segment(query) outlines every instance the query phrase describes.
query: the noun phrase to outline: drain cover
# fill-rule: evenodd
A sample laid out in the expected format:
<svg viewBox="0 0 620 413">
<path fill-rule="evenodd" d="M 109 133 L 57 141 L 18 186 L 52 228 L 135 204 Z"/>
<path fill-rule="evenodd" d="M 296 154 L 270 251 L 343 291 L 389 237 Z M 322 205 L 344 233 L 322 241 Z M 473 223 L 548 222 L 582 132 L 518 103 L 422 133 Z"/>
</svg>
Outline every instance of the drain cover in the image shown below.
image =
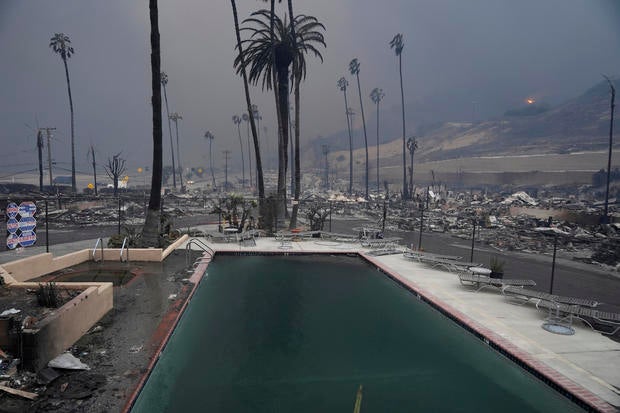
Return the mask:
<svg viewBox="0 0 620 413">
<path fill-rule="evenodd" d="M 552 323 L 544 323 L 542 326 L 543 329 L 547 331 L 555 334 L 566 335 L 571 335 L 575 334 L 575 330 L 572 327 L 564 325 Z"/>
</svg>

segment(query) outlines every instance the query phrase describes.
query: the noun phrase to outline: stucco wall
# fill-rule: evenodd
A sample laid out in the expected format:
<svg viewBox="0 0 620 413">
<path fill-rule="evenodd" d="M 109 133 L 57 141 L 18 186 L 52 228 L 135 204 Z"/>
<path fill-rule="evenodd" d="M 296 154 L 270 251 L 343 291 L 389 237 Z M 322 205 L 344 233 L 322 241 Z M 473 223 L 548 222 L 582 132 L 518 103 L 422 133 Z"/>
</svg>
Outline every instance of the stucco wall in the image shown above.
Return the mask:
<svg viewBox="0 0 620 413">
<path fill-rule="evenodd" d="M 26 367 L 38 370 L 42 368 L 52 359 L 63 352 L 77 341 L 82 336 L 113 307 L 113 283 L 80 283 L 92 285 L 79 295 L 37 323 L 31 328 L 23 330 L 23 356 Z M 74 288 L 80 287 L 79 283 L 75 283 Z"/>
</svg>

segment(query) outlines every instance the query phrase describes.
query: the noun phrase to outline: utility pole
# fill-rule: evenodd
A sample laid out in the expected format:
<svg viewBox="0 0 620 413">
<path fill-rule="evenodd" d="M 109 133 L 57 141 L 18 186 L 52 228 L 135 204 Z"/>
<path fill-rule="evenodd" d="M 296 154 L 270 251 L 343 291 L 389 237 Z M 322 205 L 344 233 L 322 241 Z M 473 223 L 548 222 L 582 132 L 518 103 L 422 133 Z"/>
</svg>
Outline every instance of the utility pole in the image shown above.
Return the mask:
<svg viewBox="0 0 620 413">
<path fill-rule="evenodd" d="M 328 162 L 329 146 L 325 144 L 323 145 L 322 146 L 322 152 L 325 157 L 325 189 L 329 191 L 329 177 Z"/>
<path fill-rule="evenodd" d="M 43 192 L 43 171 L 42 156 L 43 142 L 43 138 L 41 129 L 37 129 L 37 144 L 38 154 L 39 176 L 39 188 L 40 192 Z"/>
<path fill-rule="evenodd" d="M 51 147 L 51 131 L 55 131 L 57 129 L 55 128 L 41 128 L 41 130 L 46 130 L 47 145 L 48 159 L 49 179 L 50 191 L 53 186 L 52 166 Z"/>
<path fill-rule="evenodd" d="M 94 178 L 94 191 L 96 197 L 98 195 L 96 173 L 96 162 L 94 148 L 92 144 L 91 144 L 90 148 L 90 152 L 92 156 L 92 162 Z"/>
<path fill-rule="evenodd" d="M 228 188 L 228 161 L 230 153 L 230 150 L 225 150 L 223 151 L 225 158 L 225 186 L 224 184 L 225 192 Z"/>
</svg>

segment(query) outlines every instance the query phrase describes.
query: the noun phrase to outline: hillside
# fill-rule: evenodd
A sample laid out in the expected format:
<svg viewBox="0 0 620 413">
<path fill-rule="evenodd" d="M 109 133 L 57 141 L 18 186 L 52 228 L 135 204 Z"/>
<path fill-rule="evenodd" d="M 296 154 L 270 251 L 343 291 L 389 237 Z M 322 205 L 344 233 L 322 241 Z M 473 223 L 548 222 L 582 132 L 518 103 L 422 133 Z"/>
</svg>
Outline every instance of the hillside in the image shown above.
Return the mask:
<svg viewBox="0 0 620 413">
<path fill-rule="evenodd" d="M 449 121 L 441 122 L 432 119 L 410 134 L 418 136 L 419 148 L 416 154 L 416 162 L 425 162 L 485 156 L 541 154 L 597 151 L 606 150 L 608 143 L 610 112 L 610 96 L 608 84 L 602 81 L 581 95 L 543 112 L 527 116 L 502 116 L 501 118 L 474 123 Z M 306 149 L 304 157 L 309 166 L 316 165 L 316 160 L 320 158 L 320 144 L 328 143 L 335 159 L 344 155 L 348 160 L 348 137 L 342 133 L 315 140 Z M 399 165 L 402 161 L 401 148 L 402 142 L 399 137 L 381 143 L 380 153 L 382 166 Z M 393 136 L 397 133 L 400 120 L 393 110 L 388 110 L 382 122 L 385 126 L 385 136 Z M 354 156 L 359 164 L 359 156 L 363 151 L 363 139 L 358 138 L 361 133 L 358 129 L 356 141 L 358 150 Z M 373 133 L 369 137 L 369 147 L 374 154 L 375 139 Z M 415 122 L 415 115 L 411 124 L 421 124 Z M 427 113 L 423 108 L 414 108 Z"/>
</svg>

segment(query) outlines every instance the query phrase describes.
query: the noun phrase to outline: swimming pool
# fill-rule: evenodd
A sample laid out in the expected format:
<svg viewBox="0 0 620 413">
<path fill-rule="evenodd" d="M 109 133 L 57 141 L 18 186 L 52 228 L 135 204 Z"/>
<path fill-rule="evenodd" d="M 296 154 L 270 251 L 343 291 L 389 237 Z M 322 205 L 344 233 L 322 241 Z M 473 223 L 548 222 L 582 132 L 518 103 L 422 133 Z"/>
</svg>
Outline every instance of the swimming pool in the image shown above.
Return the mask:
<svg viewBox="0 0 620 413">
<path fill-rule="evenodd" d="M 580 411 L 577 406 L 504 357 L 359 258 L 343 256 L 218 256 L 208 269 L 208 276 L 203 280 L 133 407 L 132 412 L 205 411 L 214 412 L 279 411 L 311 412 L 352 411 L 359 385 L 363 385 L 362 412 L 411 411 L 450 411 L 557 412 Z"/>
</svg>

